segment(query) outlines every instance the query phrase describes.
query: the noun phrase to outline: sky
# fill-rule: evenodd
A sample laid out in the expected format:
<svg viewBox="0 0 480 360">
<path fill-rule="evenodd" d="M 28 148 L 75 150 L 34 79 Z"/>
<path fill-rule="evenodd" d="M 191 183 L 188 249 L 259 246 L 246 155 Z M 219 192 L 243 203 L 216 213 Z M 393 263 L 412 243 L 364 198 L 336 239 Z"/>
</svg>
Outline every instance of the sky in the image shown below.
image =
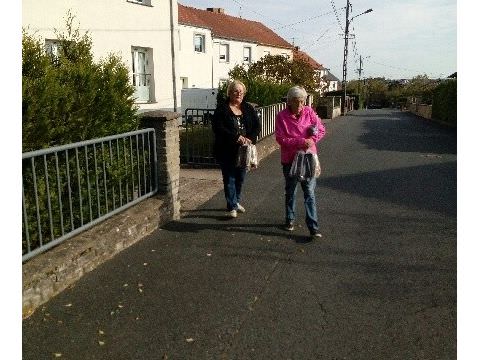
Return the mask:
<svg viewBox="0 0 480 360">
<path fill-rule="evenodd" d="M 349 53 L 347 65 L 347 80 L 358 79 L 358 69 L 362 58 L 362 70 L 361 77 L 384 77 L 390 79 L 403 79 L 425 74 L 431 78 L 444 78 L 457 71 L 457 2 L 453 0 L 351 0 Z M 178 0 L 181 4 L 202 9 L 209 7 L 221 7 L 229 15 L 261 22 L 289 42 L 299 47 L 341 80 L 343 72 L 344 35 L 346 19 L 346 0 Z M 371 8 L 372 12 L 351 18 Z"/>
</svg>

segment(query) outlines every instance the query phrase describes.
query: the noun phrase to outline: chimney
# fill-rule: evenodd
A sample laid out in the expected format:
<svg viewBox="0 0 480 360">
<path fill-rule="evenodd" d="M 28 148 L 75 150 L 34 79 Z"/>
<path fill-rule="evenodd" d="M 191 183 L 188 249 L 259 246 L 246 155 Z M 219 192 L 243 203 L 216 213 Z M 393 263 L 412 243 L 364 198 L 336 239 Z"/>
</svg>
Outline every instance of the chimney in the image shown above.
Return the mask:
<svg viewBox="0 0 480 360">
<path fill-rule="evenodd" d="M 224 14 L 224 9 L 222 8 L 207 8 L 206 10 L 210 12 L 215 13 Z"/>
</svg>

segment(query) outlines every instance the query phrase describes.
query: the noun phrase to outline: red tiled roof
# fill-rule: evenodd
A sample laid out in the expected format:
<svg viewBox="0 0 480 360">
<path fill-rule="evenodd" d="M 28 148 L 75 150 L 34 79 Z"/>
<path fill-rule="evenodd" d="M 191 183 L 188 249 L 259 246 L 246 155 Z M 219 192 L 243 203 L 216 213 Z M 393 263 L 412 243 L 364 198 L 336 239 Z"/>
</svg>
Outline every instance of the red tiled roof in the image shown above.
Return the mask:
<svg viewBox="0 0 480 360">
<path fill-rule="evenodd" d="M 211 29 L 212 35 L 218 38 L 222 38 L 250 42 L 282 48 L 292 48 L 293 46 L 260 22 L 253 21 L 235 17 L 221 13 L 198 9 L 178 4 L 178 24 L 187 25 Z"/>
<path fill-rule="evenodd" d="M 316 70 L 320 70 L 324 69 L 323 65 L 319 63 L 311 57 L 306 53 L 300 50 L 295 49 L 293 53 L 294 60 L 295 59 L 301 59 L 303 60 L 312 66 L 312 68 Z"/>
</svg>

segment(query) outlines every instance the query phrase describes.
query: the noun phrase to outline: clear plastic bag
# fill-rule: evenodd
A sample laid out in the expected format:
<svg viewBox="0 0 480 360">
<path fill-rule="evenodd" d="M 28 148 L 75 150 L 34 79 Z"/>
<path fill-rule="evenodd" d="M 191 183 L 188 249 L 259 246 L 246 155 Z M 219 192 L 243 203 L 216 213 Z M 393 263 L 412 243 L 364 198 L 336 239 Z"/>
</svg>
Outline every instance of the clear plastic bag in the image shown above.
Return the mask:
<svg viewBox="0 0 480 360">
<path fill-rule="evenodd" d="M 238 152 L 237 158 L 237 162 L 236 166 L 239 167 L 243 167 L 248 169 L 253 168 L 257 168 L 258 164 L 257 150 L 255 145 L 251 144 L 247 144 L 249 145 L 243 145 L 239 147 Z"/>
<path fill-rule="evenodd" d="M 320 162 L 316 153 L 302 151 L 298 151 L 296 154 L 290 170 L 289 176 L 294 177 L 301 181 L 320 176 L 321 172 Z"/>
</svg>

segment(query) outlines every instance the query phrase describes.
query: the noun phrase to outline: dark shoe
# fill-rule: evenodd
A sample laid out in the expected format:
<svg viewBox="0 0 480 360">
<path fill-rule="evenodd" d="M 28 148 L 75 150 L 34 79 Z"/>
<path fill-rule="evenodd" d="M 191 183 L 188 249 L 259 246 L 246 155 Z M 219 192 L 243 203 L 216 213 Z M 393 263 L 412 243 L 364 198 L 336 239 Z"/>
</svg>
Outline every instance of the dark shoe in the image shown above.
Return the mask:
<svg viewBox="0 0 480 360">
<path fill-rule="evenodd" d="M 321 238 L 322 236 L 322 234 L 317 230 L 311 230 L 310 233 L 310 235 L 312 239 L 315 238 Z"/>
<path fill-rule="evenodd" d="M 290 221 L 286 223 L 285 226 L 285 230 L 289 231 L 293 231 L 294 229 L 294 225 L 293 221 Z"/>
</svg>

